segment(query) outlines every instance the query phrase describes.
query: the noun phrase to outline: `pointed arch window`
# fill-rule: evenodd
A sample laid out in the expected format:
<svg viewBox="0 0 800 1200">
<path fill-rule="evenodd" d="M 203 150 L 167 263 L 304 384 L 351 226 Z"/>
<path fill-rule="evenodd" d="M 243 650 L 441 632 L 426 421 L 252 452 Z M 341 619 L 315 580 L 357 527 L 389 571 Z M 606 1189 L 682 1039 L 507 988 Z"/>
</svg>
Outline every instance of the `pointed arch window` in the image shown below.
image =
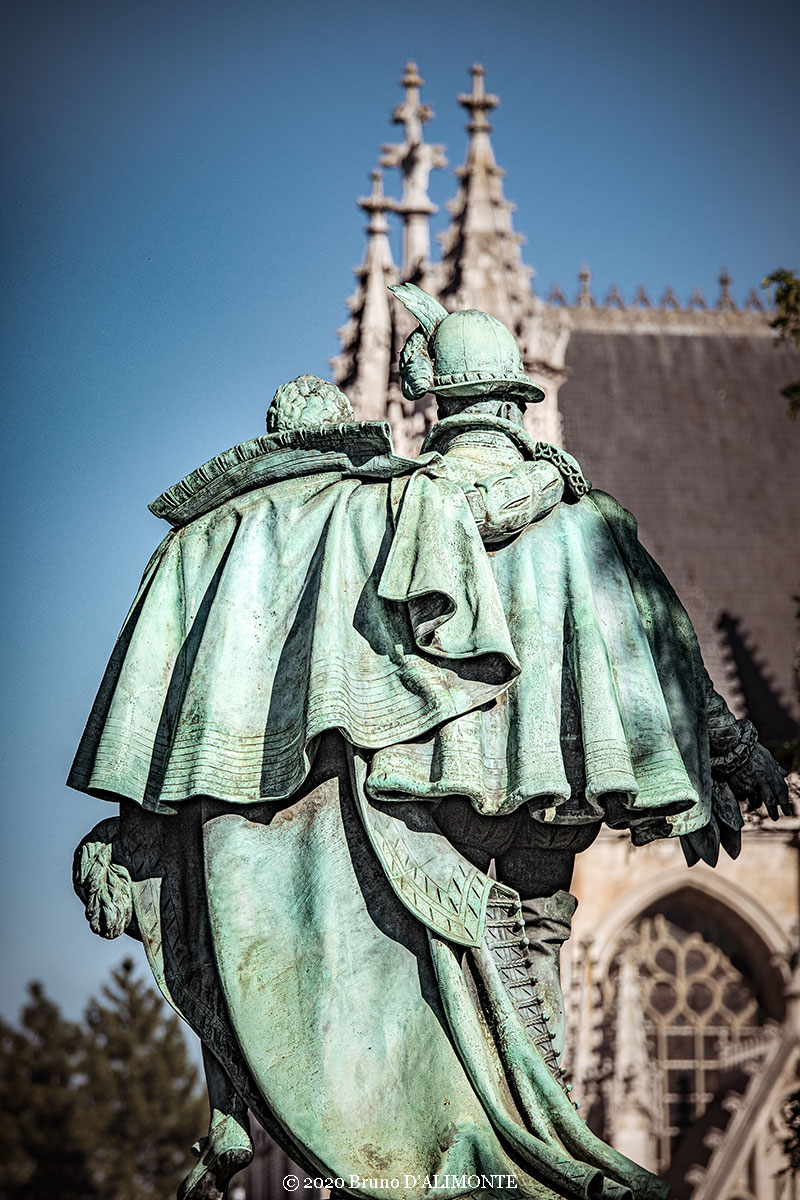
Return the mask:
<svg viewBox="0 0 800 1200">
<path fill-rule="evenodd" d="M 626 953 L 632 953 L 639 966 L 639 986 L 644 1027 L 649 1056 L 656 1069 L 654 1082 L 655 1124 L 659 1169 L 663 1170 L 672 1158 L 678 1140 L 723 1098 L 721 1072 L 726 1055 L 758 1038 L 767 1017 L 753 983 L 718 943 L 670 918 L 669 910 L 642 917 L 625 937 Z M 620 958 L 608 981 L 607 1002 L 615 1003 Z"/>
</svg>

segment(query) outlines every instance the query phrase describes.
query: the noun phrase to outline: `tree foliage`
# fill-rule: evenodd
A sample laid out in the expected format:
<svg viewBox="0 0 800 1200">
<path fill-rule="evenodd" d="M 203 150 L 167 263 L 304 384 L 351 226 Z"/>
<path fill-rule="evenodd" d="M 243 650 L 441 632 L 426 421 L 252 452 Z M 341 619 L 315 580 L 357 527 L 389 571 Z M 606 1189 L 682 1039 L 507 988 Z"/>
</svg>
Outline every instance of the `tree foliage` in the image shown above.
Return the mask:
<svg viewBox="0 0 800 1200">
<path fill-rule="evenodd" d="M 800 277 L 795 270 L 778 269 L 763 279 L 761 286 L 766 289 L 773 289 L 772 299 L 776 310 L 776 315 L 770 323 L 771 327 L 777 330 L 780 341 L 789 342 L 800 348 Z M 781 389 L 781 393 L 789 402 L 789 415 L 794 419 L 800 411 L 800 381 L 796 381 Z"/>
<path fill-rule="evenodd" d="M 82 1107 L 87 1099 L 80 1084 L 86 1053 L 83 1031 L 78 1025 L 65 1020 L 38 983 L 30 984 L 28 1003 L 22 1008 L 19 1030 L 0 1021 L 0 1196 L 7 1200 L 25 1197 L 29 1200 L 51 1200 L 55 1195 L 64 1200 L 100 1200 L 101 1194 L 95 1189 L 89 1165 L 89 1149 L 84 1132 Z"/>
<path fill-rule="evenodd" d="M 82 1023 L 67 1021 L 39 984 L 33 983 L 17 1029 L 0 1020 L 0 1199 L 7 1200 L 154 1200 L 172 1195 L 191 1165 L 190 1146 L 207 1124 L 207 1105 L 198 1092 L 197 1071 L 190 1062 L 178 1018 L 168 1013 L 159 996 L 136 977 L 129 959 L 116 969 L 99 997 L 90 1001 Z"/>
</svg>

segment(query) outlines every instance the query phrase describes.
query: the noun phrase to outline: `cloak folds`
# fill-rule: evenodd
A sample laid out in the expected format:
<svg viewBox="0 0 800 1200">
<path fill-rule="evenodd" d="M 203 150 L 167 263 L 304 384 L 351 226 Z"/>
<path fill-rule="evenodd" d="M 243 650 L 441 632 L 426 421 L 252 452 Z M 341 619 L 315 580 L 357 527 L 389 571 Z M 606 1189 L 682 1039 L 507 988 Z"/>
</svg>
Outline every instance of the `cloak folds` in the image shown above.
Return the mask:
<svg viewBox="0 0 800 1200">
<path fill-rule="evenodd" d="M 407 1200 L 476 1195 L 505 1200 L 590 1200 L 665 1200 L 666 1185 L 599 1141 L 584 1125 L 556 1077 L 547 1031 L 526 964 L 518 896 L 462 861 L 464 893 L 482 905 L 482 929 L 474 928 L 459 942 L 431 930 L 391 889 L 359 815 L 358 790 L 367 765 L 336 733 L 322 737 L 310 778 L 291 802 L 232 807 L 209 799 L 190 801 L 170 818 L 124 804 L 114 853 L 131 874 L 136 919 L 154 975 L 164 994 L 220 1060 L 246 1103 L 269 1132 L 310 1174 L 342 1179 L 350 1193 L 376 1200 L 390 1192 Z M 434 873 L 458 879 L 457 856 L 430 820 L 428 805 L 406 802 L 384 806 L 407 854 Z"/>
<path fill-rule="evenodd" d="M 168 535 L 150 563 L 107 670 L 67 782 L 80 790 L 168 814 L 193 797 L 208 796 L 240 805 L 290 797 L 307 775 L 316 740 L 325 730 L 340 729 L 349 743 L 373 755 L 365 790 L 377 800 L 439 799 L 462 794 L 481 812 L 501 816 L 527 803 L 534 819 L 554 823 L 597 822 L 628 828 L 637 843 L 707 825 L 711 787 L 705 705 L 708 682 L 690 624 L 669 586 L 636 540 L 632 519 L 611 498 L 595 492 L 574 504 L 562 503 L 510 543 L 487 552 L 462 489 L 432 463 L 419 460 L 387 483 L 330 472 L 286 478 L 233 498 Z"/>
<path fill-rule="evenodd" d="M 223 1064 L 250 1108 L 297 1161 L 367 1197 L 386 1195 L 380 1180 L 397 1177 L 408 1200 L 439 1194 L 658 1200 L 665 1185 L 592 1137 L 567 1098 L 526 957 L 519 897 L 463 860 L 432 821 L 431 802 L 456 794 L 497 819 L 526 805 L 533 821 L 566 825 L 604 819 L 642 841 L 706 826 L 711 805 L 705 675 L 688 618 L 636 538 L 631 517 L 598 492 L 555 508 L 513 540 L 489 551 L 482 542 L 465 493 L 437 454 L 399 461 L 367 426 L 363 443 L 327 435 L 300 448 L 264 443 L 164 495 L 162 509 L 176 524 L 150 562 L 104 678 L 69 779 L 71 786 L 123 804 L 115 852 L 131 874 L 137 923 L 158 985 Z"/>
</svg>

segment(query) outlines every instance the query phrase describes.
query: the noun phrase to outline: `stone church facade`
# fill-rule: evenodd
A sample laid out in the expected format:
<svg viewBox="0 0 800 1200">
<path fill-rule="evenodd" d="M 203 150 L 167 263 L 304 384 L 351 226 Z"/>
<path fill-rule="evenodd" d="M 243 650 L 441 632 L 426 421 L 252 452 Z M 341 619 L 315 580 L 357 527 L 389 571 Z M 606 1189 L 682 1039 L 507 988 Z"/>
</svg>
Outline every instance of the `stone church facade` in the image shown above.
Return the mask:
<svg viewBox="0 0 800 1200">
<path fill-rule="evenodd" d="M 562 445 L 577 457 L 588 477 L 637 515 L 642 540 L 661 564 L 690 612 L 714 683 L 737 715 L 748 714 L 765 742 L 785 742 L 797 734 L 796 592 L 800 591 L 800 422 L 790 422 L 779 389 L 800 375 L 800 355 L 777 342 L 757 291 L 737 305 L 727 272 L 721 271 L 718 296 L 707 299 L 697 289 L 683 303 L 670 288 L 654 298 L 642 288 L 626 300 L 614 286 L 603 299 L 593 295 L 589 270 L 582 267 L 571 299 L 557 284 L 544 298 L 534 292 L 492 147 L 489 114 L 499 101 L 485 90 L 483 68 L 473 66 L 471 91 L 458 98 L 469 116 L 467 149 L 439 258 L 431 253 L 429 174 L 445 165 L 445 147 L 425 142 L 424 127 L 432 117 L 415 63 L 406 65 L 402 101 L 392 112 L 404 138 L 384 147 L 380 165 L 400 171 L 399 199 L 386 197 L 381 170 L 373 171 L 371 194 L 358 202 L 368 216 L 366 249 L 333 371 L 362 419 L 389 419 L 398 453 L 415 452 L 434 417 L 432 395 L 412 404 L 402 399 L 397 371 L 398 352 L 415 322 L 387 291 L 387 284 L 411 278 L 452 309 L 477 308 L 494 314 L 515 333 L 528 370 L 548 398 L 527 411 L 526 422 L 535 437 Z M 800 1086 L 799 819 L 785 817 L 775 824 L 749 816 L 740 858 L 687 868 L 679 845 L 662 842 L 634 850 L 625 834 L 606 829 L 577 863 L 573 888 L 580 902 L 563 963 L 569 1024 L 565 1064 L 586 1119 L 604 1138 L 672 1183 L 674 1200 L 799 1200 L 800 1182 L 786 1172 L 784 1100 Z M 402 262 L 394 264 L 389 241 L 389 217 L 403 225 Z M 245 1195 L 260 1197 L 256 1163 Z"/>
</svg>

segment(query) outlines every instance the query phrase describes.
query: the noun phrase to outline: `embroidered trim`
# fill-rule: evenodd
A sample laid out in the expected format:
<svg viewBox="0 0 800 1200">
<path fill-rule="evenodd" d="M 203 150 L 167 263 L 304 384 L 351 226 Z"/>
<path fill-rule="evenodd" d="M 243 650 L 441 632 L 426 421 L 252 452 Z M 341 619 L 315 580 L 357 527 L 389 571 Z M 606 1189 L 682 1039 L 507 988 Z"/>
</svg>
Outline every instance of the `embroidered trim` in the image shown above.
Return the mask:
<svg viewBox="0 0 800 1200">
<path fill-rule="evenodd" d="M 463 432 L 502 431 L 515 444 L 527 459 L 550 461 L 556 467 L 575 498 L 580 499 L 592 489 L 591 483 L 584 475 L 577 461 L 565 451 L 549 443 L 541 441 L 535 442 L 524 428 L 507 420 L 482 413 L 459 413 L 436 422 L 431 428 L 423 442 L 422 453 L 434 450 L 444 454 L 452 440 Z"/>
<path fill-rule="evenodd" d="M 537 442 L 534 449 L 534 455 L 536 459 L 549 461 L 556 467 L 575 496 L 580 499 L 591 490 L 592 485 L 586 478 L 576 460 L 566 452 L 549 443 Z"/>
<path fill-rule="evenodd" d="M 566 1092 L 564 1077 L 566 1073 L 560 1065 L 549 1026 L 549 1019 L 544 1010 L 536 979 L 532 973 L 532 961 L 528 952 L 529 943 L 525 933 L 525 926 L 519 897 L 496 883 L 489 893 L 486 915 L 485 941 L 497 967 L 505 989 L 526 1031 L 555 1079 Z"/>
<path fill-rule="evenodd" d="M 175 525 L 183 524 L 232 496 L 294 473 L 306 474 L 325 469 L 346 470 L 380 456 L 394 456 L 389 422 L 349 422 L 329 426 L 268 433 L 234 446 L 204 463 L 168 489 L 148 506 L 153 513 Z"/>
</svg>

